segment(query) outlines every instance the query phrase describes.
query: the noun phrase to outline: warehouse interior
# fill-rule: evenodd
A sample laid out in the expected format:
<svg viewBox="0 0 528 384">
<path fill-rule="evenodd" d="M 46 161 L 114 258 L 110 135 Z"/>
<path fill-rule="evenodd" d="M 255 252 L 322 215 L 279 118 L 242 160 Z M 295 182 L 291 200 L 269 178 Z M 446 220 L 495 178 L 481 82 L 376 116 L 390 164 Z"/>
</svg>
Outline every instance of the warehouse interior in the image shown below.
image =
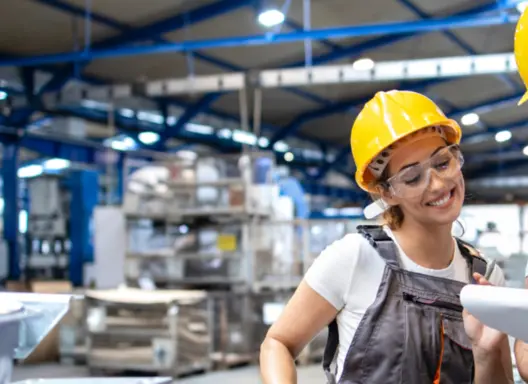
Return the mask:
<svg viewBox="0 0 528 384">
<path fill-rule="evenodd" d="M 526 91 L 513 56 L 515 26 L 528 1 L 512 0 L 188 0 L 5 0 L 0 2 L 0 74 L 1 211 L 0 276 L 3 291 L 74 295 L 67 305 L 60 301 L 48 306 L 49 316 L 63 316 L 38 343 L 30 336 L 25 342 L 31 353 L 14 362 L 12 381 L 59 378 L 120 377 L 165 377 L 180 383 L 260 383 L 258 364 L 259 345 L 311 264 L 325 247 L 368 222 L 362 211 L 373 199 L 356 185 L 349 132 L 359 110 L 376 92 L 399 89 L 424 93 L 461 126 L 467 197 L 455 233 L 501 264 L 509 287 L 523 287 L 528 254 L 528 107 L 516 105 Z M 307 346 L 298 359 L 299 383 L 324 382 L 320 363 L 326 339 L 325 331 Z"/>
</svg>

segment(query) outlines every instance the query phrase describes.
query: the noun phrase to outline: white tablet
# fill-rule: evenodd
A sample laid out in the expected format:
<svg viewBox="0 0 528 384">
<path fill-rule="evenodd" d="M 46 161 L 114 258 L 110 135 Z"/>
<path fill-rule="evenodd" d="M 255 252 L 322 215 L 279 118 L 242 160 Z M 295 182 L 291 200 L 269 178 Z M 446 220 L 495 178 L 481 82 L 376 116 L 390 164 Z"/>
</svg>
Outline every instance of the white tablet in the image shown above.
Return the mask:
<svg viewBox="0 0 528 384">
<path fill-rule="evenodd" d="M 467 285 L 462 289 L 460 297 L 462 305 L 475 317 L 488 326 L 503 332 L 518 339 L 528 342 L 528 289 L 511 288 L 475 285 Z"/>
</svg>

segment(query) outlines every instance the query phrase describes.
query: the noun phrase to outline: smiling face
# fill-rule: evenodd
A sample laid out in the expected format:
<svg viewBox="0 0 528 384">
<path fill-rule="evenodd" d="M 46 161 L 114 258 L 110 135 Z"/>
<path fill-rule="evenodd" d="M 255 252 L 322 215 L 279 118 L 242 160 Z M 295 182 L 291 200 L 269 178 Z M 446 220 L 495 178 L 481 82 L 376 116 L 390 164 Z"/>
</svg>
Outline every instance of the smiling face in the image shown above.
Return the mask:
<svg viewBox="0 0 528 384">
<path fill-rule="evenodd" d="M 460 170 L 456 166 L 454 172 L 445 171 L 449 165 L 442 153 L 446 153 L 446 143 L 442 137 L 431 135 L 398 147 L 392 155 L 387 169 L 389 177 L 394 187 L 383 192 L 383 198 L 390 205 L 398 205 L 403 212 L 405 220 L 412 220 L 427 225 L 443 225 L 452 224 L 458 217 L 464 200 L 465 188 L 463 176 Z M 430 162 L 429 180 L 425 177 L 423 171 L 420 179 L 419 172 L 413 172 L 417 165 Z M 457 161 L 452 157 L 452 164 Z M 421 182 L 423 187 L 419 188 Z"/>
</svg>

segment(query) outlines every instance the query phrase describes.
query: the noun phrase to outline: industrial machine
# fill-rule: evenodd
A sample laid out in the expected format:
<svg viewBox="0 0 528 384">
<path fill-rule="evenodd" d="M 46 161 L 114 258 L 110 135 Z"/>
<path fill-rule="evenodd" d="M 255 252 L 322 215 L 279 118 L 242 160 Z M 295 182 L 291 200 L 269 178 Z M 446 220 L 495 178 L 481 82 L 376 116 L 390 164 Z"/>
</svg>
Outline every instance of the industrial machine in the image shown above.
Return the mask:
<svg viewBox="0 0 528 384">
<path fill-rule="evenodd" d="M 97 172 L 88 170 L 71 170 L 60 174 L 46 174 L 27 180 L 27 186 L 29 193 L 29 209 L 27 239 L 27 258 L 23 261 L 22 266 L 26 279 L 63 279 L 70 280 L 74 286 L 83 286 L 85 264 L 93 260 L 91 224 L 93 210 L 98 201 L 99 193 Z"/>
</svg>

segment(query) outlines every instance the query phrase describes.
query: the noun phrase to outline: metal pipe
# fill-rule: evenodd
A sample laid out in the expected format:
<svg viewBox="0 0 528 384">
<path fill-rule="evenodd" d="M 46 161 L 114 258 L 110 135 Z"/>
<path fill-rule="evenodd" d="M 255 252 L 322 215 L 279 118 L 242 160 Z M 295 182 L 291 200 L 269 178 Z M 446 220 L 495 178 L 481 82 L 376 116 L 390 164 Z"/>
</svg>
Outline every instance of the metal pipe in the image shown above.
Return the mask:
<svg viewBox="0 0 528 384">
<path fill-rule="evenodd" d="M 331 38 L 335 39 L 376 35 L 388 35 L 403 34 L 413 32 L 431 32 L 451 29 L 472 28 L 512 23 L 516 23 L 519 17 L 518 15 L 494 15 L 496 16 L 452 17 L 430 20 L 397 22 L 354 26 L 325 28 L 306 31 L 283 33 L 270 36 L 266 34 L 262 35 L 239 36 L 206 40 L 199 40 L 175 43 L 158 44 L 145 46 L 131 46 L 109 49 L 94 50 L 90 52 L 70 52 L 47 55 L 6 59 L 0 61 L 0 67 L 11 66 L 29 66 L 101 59 L 115 57 L 188 51 L 218 48 L 280 44 L 302 41 L 306 39 L 319 40 Z"/>
<path fill-rule="evenodd" d="M 303 5 L 303 22 L 304 30 L 307 31 L 311 30 L 311 13 L 310 0 L 304 0 Z M 312 66 L 312 45 L 310 39 L 305 39 L 304 43 L 305 53 L 305 64 L 308 68 Z"/>
</svg>

